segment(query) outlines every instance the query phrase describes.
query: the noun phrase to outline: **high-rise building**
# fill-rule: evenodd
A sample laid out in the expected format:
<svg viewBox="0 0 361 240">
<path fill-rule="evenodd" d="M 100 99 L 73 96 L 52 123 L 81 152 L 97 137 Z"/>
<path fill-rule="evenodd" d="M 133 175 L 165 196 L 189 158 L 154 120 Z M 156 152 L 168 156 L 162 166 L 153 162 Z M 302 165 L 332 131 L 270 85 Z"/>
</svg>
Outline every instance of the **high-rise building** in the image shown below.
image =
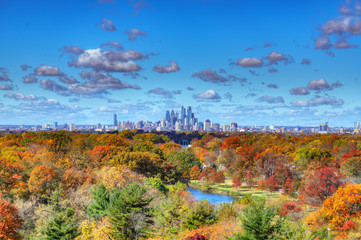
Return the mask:
<svg viewBox="0 0 361 240">
<path fill-rule="evenodd" d="M 205 119 L 204 126 L 204 131 L 211 131 L 211 122 L 208 118 L 206 121 Z"/>
<path fill-rule="evenodd" d="M 117 114 L 114 114 L 114 126 L 117 126 L 118 121 L 117 120 Z"/>
<path fill-rule="evenodd" d="M 70 131 L 74 131 L 75 129 L 75 123 L 72 123 L 69 125 L 69 129 Z"/>
<path fill-rule="evenodd" d="M 166 112 L 165 120 L 169 122 L 170 122 L 170 114 L 168 110 Z"/>
<path fill-rule="evenodd" d="M 180 119 L 181 117 L 181 123 L 184 124 L 185 124 L 185 120 L 186 112 L 185 114 L 185 109 L 182 105 L 181 110 L 181 114 Z"/>
</svg>

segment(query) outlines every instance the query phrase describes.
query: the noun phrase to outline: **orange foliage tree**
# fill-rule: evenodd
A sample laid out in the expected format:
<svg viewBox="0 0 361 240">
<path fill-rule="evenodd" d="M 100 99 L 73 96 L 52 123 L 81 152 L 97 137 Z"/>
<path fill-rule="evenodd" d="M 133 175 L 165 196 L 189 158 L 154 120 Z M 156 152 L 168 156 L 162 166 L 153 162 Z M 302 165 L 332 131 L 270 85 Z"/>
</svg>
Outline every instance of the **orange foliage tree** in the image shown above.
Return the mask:
<svg viewBox="0 0 361 240">
<path fill-rule="evenodd" d="M 22 174 L 23 168 L 20 164 L 14 163 L 2 157 L 0 157 L 0 191 L 9 192 L 22 178 Z"/>
<path fill-rule="evenodd" d="M 197 166 L 193 166 L 193 167 L 190 172 L 190 178 L 193 180 L 199 179 L 198 178 L 201 172 L 199 167 Z"/>
<path fill-rule="evenodd" d="M 45 193 L 49 194 L 50 192 L 54 187 L 54 182 L 56 175 L 56 173 L 52 167 L 42 166 L 37 166 L 31 173 L 30 177 L 28 182 L 29 190 L 35 194 L 39 194 L 40 195 Z"/>
<path fill-rule="evenodd" d="M 361 215 L 361 184 L 358 185 L 350 184 L 343 187 L 339 188 L 335 194 L 331 197 L 326 199 L 320 209 L 313 213 L 307 218 L 306 222 L 309 226 L 313 228 L 317 228 L 321 225 L 328 225 L 328 227 L 334 230 L 343 230 L 347 229 L 347 225 L 350 225 L 350 221 L 356 222 L 360 219 Z"/>
<path fill-rule="evenodd" d="M 223 141 L 221 148 L 221 149 L 225 149 L 229 148 L 236 149 L 241 145 L 241 141 L 239 137 L 235 136 L 231 136 L 227 138 Z"/>
<path fill-rule="evenodd" d="M 22 221 L 19 215 L 18 214 L 18 209 L 14 206 L 12 206 L 9 202 L 0 200 L 0 239 L 9 240 L 14 240 L 21 239 L 21 235 L 17 232 L 19 231 L 22 225 Z"/>
</svg>

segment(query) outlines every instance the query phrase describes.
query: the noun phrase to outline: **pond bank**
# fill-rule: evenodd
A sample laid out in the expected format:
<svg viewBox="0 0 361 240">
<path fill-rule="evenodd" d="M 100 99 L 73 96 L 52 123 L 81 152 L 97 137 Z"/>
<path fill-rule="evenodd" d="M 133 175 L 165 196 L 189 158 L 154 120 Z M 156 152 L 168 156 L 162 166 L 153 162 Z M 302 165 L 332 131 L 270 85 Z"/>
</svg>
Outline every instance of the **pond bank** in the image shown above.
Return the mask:
<svg viewBox="0 0 361 240">
<path fill-rule="evenodd" d="M 242 196 L 242 195 L 235 191 L 231 191 L 218 189 L 213 188 L 211 184 L 210 187 L 206 189 L 204 189 L 204 188 L 201 184 L 193 182 L 191 182 L 188 184 L 190 188 L 196 189 L 201 191 L 207 193 L 217 194 L 224 195 L 232 197 L 238 197 Z"/>
</svg>

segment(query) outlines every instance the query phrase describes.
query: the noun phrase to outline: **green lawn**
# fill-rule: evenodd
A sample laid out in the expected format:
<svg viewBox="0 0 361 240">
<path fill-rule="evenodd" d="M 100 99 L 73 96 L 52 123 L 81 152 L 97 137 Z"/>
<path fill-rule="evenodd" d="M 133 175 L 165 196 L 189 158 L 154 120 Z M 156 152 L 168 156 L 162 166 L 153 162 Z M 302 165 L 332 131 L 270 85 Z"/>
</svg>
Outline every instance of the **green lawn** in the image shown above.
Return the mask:
<svg viewBox="0 0 361 240">
<path fill-rule="evenodd" d="M 226 178 L 225 183 L 217 184 L 211 184 L 210 187 L 210 192 L 221 193 L 228 195 L 240 195 L 251 194 L 255 196 L 260 196 L 269 198 L 270 197 L 275 197 L 281 194 L 278 192 L 272 192 L 268 191 L 258 190 L 257 187 L 253 187 L 252 189 L 249 187 L 244 183 L 239 187 L 232 187 L 232 180 Z M 203 183 L 197 180 L 192 180 L 190 185 L 194 186 L 195 187 L 202 187 Z"/>
</svg>

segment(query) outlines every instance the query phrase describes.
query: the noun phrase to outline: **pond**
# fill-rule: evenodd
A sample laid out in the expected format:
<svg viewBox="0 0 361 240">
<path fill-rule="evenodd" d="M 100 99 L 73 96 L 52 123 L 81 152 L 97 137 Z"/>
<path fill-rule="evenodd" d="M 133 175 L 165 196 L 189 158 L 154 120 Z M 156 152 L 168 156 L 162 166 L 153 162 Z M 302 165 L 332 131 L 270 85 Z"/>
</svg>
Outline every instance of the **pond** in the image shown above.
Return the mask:
<svg viewBox="0 0 361 240">
<path fill-rule="evenodd" d="M 192 188 L 187 188 L 187 190 L 191 193 L 192 197 L 196 199 L 197 201 L 206 200 L 211 203 L 213 204 L 222 203 L 226 203 L 233 202 L 235 198 L 225 195 L 210 193 L 203 192 L 199 190 Z"/>
</svg>

